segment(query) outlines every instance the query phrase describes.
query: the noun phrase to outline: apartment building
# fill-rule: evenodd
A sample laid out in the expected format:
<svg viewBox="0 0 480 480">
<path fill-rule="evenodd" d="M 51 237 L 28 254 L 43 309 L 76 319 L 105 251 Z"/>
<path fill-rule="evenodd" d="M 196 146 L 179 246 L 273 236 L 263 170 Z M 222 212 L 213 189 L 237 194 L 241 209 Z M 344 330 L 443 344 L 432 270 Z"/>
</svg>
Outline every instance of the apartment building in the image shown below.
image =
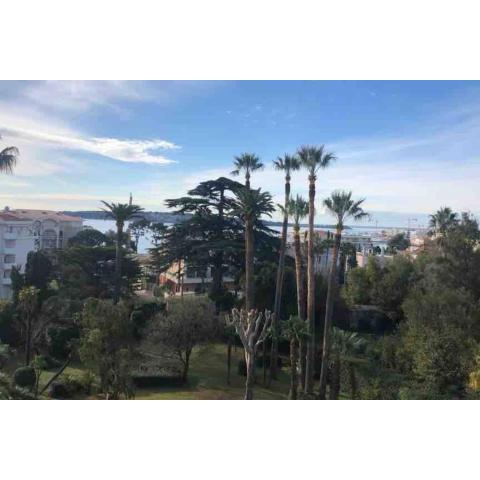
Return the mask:
<svg viewBox="0 0 480 480">
<path fill-rule="evenodd" d="M 202 269 L 188 265 L 189 264 L 183 261 L 179 264 L 178 262 L 173 263 L 166 272 L 160 274 L 159 281 L 160 285 L 166 285 L 169 295 L 174 296 L 198 294 L 206 292 L 213 280 L 211 268 L 209 267 Z M 234 278 L 227 273 L 223 277 L 223 283 L 227 289 L 233 292 L 235 288 Z"/>
<path fill-rule="evenodd" d="M 71 237 L 75 236 L 83 227 L 83 219 L 66 215 L 59 212 L 43 210 L 11 209 L 7 207 L 0 213 L 0 299 L 7 299 L 11 297 L 11 276 L 12 267 L 18 267 L 24 273 L 28 252 L 39 250 L 50 250 L 63 248 Z"/>
</svg>

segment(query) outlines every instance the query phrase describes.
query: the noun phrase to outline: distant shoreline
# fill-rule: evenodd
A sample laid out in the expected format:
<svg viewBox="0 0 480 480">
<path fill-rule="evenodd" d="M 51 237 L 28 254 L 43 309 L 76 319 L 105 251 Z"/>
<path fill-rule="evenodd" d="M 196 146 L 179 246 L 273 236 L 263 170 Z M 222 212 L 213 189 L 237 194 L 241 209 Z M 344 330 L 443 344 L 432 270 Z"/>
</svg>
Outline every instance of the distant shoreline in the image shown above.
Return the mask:
<svg viewBox="0 0 480 480">
<path fill-rule="evenodd" d="M 156 222 L 165 223 L 180 223 L 190 218 L 192 215 L 187 213 L 182 215 L 175 214 L 168 212 L 146 211 L 142 213 L 142 214 L 145 219 Z M 83 218 L 89 220 L 103 220 L 108 219 L 103 211 L 88 211 L 63 211 L 62 213 Z M 359 225 L 355 225 L 351 226 L 345 226 L 345 229 L 363 229 L 361 228 L 378 230 L 407 229 L 409 228 L 405 226 L 381 226 Z M 335 225 L 323 224 L 315 224 L 313 228 L 335 229 Z M 263 222 L 268 226 L 281 226 L 283 222 L 279 221 L 267 221 L 269 220 Z M 299 225 L 303 228 L 308 228 L 307 222 Z M 410 227 L 410 230 L 415 230 L 415 227 Z M 289 223 L 289 227 L 293 226 L 293 224 Z"/>
</svg>

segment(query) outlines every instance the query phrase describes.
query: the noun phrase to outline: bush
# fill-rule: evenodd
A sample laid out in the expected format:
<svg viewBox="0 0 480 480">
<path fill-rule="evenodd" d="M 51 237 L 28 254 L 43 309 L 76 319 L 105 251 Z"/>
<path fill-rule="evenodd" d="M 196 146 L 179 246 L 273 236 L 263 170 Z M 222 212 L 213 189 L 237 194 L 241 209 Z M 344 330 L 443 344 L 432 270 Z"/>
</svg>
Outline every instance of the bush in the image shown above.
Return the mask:
<svg viewBox="0 0 480 480">
<path fill-rule="evenodd" d="M 72 341 L 78 339 L 80 334 L 77 326 L 53 326 L 47 329 L 47 343 L 49 351 L 49 354 L 56 358 L 65 359 L 71 352 Z"/>
<path fill-rule="evenodd" d="M 65 375 L 62 381 L 56 381 L 50 386 L 49 395 L 51 398 L 62 399 L 70 399 L 83 394 L 87 395 L 91 394 L 95 376 L 86 370 L 80 377 L 75 377 L 71 375 Z"/>
<path fill-rule="evenodd" d="M 59 368 L 62 364 L 63 363 L 50 356 L 46 355 L 38 355 L 37 354 L 36 359 L 39 365 L 43 365 L 45 366 L 45 370 L 55 369 Z"/>
<path fill-rule="evenodd" d="M 61 382 L 54 382 L 50 385 L 49 390 L 49 397 L 55 399 L 71 399 L 72 395 L 70 390 L 66 384 Z"/>
<path fill-rule="evenodd" d="M 26 367 L 21 367 L 16 370 L 14 374 L 14 381 L 17 386 L 26 388 L 30 388 L 34 386 L 36 382 L 36 373 L 34 368 L 30 366 L 24 366 Z"/>
<path fill-rule="evenodd" d="M 87 395 L 91 395 L 92 394 L 95 381 L 95 375 L 91 372 L 86 370 L 78 380 L 81 386 L 81 390 Z"/>
<path fill-rule="evenodd" d="M 152 319 L 156 314 L 165 310 L 165 304 L 157 301 L 148 301 L 136 305 L 133 310 L 131 314 L 131 319 L 133 326 L 134 331 L 133 333 L 134 337 L 138 340 L 142 338 L 142 333 L 148 321 Z"/>
</svg>

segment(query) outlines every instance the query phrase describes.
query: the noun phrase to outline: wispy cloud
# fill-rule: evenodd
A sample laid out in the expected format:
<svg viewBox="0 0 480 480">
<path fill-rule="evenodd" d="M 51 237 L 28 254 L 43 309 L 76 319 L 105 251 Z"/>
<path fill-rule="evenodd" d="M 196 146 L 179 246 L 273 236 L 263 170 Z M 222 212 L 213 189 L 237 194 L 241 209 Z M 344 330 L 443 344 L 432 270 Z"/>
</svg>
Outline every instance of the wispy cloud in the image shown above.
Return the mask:
<svg viewBox="0 0 480 480">
<path fill-rule="evenodd" d="M 171 142 L 159 139 L 147 140 L 128 140 L 112 138 L 82 137 L 70 135 L 52 133 L 39 130 L 33 130 L 9 127 L 5 125 L 0 124 L 0 128 L 3 136 L 21 139 L 39 143 L 43 145 L 49 145 L 60 148 L 83 151 L 100 155 L 124 162 L 136 162 L 154 164 L 166 164 L 173 163 L 173 160 L 169 159 L 157 152 L 159 150 L 171 150 L 181 148 Z"/>
<path fill-rule="evenodd" d="M 109 81 L 46 81 L 44 82 L 27 83 L 24 88 L 19 92 L 22 96 L 30 101 L 48 108 L 52 108 L 52 99 L 55 99 L 54 106 L 59 109 L 78 111 L 85 111 L 93 107 L 103 107 L 118 108 L 118 103 L 124 101 L 135 101 L 148 100 L 150 97 L 149 91 L 143 82 Z"/>
</svg>

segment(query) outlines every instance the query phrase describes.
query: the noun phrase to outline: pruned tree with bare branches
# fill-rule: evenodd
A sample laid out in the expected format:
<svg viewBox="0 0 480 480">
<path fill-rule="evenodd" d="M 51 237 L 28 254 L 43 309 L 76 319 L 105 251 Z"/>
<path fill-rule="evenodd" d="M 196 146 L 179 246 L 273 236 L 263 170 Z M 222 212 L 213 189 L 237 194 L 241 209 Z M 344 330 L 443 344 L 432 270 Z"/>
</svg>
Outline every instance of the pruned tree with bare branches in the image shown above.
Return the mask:
<svg viewBox="0 0 480 480">
<path fill-rule="evenodd" d="M 244 347 L 247 376 L 244 399 L 249 400 L 253 399 L 253 387 L 255 379 L 255 359 L 258 348 L 264 342 L 272 322 L 272 313 L 268 310 L 262 312 L 252 309 L 248 311 L 244 309 L 233 309 L 231 315 L 227 315 L 226 319 L 227 325 L 233 325 Z"/>
</svg>

